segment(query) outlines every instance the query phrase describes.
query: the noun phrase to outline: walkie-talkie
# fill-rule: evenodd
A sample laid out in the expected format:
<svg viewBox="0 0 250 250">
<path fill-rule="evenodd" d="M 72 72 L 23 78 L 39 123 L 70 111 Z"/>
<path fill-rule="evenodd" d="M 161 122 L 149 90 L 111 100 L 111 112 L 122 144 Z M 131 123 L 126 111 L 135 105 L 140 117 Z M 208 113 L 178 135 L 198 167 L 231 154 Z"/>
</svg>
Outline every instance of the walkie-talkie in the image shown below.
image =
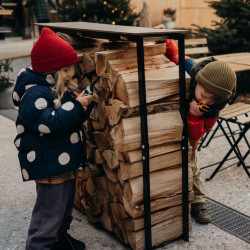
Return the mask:
<svg viewBox="0 0 250 250">
<path fill-rule="evenodd" d="M 85 90 L 84 96 L 85 96 L 93 94 L 93 88 L 94 86 L 98 81 L 101 77 L 101 75 L 99 75 L 94 81 L 94 82 L 89 85 Z"/>
</svg>

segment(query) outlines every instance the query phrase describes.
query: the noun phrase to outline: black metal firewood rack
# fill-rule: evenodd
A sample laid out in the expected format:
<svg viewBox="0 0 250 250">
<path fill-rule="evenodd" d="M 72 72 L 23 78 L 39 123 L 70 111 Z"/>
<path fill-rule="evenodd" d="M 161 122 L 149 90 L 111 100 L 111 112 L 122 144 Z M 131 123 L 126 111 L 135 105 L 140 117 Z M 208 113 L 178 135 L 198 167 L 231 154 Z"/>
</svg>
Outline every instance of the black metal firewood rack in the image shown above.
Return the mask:
<svg viewBox="0 0 250 250">
<path fill-rule="evenodd" d="M 189 218 L 188 195 L 188 139 L 187 134 L 186 109 L 186 96 L 185 77 L 184 44 L 185 30 L 171 30 L 147 28 L 142 27 L 126 26 L 103 24 L 83 22 L 63 22 L 59 23 L 37 23 L 41 32 L 42 27 L 47 27 L 56 32 L 62 32 L 71 35 L 75 35 L 77 34 L 83 37 L 87 37 L 103 39 L 107 39 L 113 41 L 131 41 L 137 44 L 138 77 L 139 81 L 140 116 L 141 118 L 141 143 L 143 166 L 143 181 L 144 215 L 145 237 L 145 249 L 152 249 L 151 215 L 150 200 L 150 187 L 149 164 L 149 154 L 148 131 L 147 121 L 146 98 L 145 78 L 144 59 L 144 49 L 143 45 L 144 39 L 155 38 L 163 39 L 168 38 L 178 40 L 179 56 L 179 78 L 180 100 L 180 113 L 184 124 L 181 147 L 182 153 L 182 181 L 183 227 L 183 233 L 181 237 L 186 241 L 189 241 Z"/>
</svg>

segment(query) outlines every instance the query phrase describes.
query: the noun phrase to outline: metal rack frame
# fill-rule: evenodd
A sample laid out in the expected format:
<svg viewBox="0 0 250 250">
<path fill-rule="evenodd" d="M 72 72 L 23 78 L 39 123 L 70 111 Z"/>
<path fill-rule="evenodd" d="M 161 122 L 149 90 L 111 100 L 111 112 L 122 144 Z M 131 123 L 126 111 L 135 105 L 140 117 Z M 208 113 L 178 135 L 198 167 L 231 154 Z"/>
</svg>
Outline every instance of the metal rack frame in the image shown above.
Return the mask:
<svg viewBox="0 0 250 250">
<path fill-rule="evenodd" d="M 143 181 L 144 215 L 145 237 L 145 245 L 146 249 L 152 249 L 151 215 L 150 200 L 150 187 L 149 164 L 149 152 L 148 133 L 146 101 L 145 75 L 144 62 L 144 53 L 143 44 L 144 38 L 150 38 L 154 37 L 161 38 L 170 38 L 178 40 L 179 56 L 179 78 L 180 100 L 180 112 L 184 126 L 181 146 L 182 154 L 182 184 L 183 224 L 183 232 L 182 237 L 185 241 L 189 241 L 189 218 L 188 195 L 188 138 L 187 133 L 186 110 L 187 110 L 186 103 L 185 70 L 184 47 L 184 34 L 188 31 L 182 30 L 162 30 L 158 29 L 137 27 L 102 24 L 79 22 L 71 22 L 67 23 L 37 23 L 41 32 L 42 27 L 47 27 L 56 32 L 61 32 L 69 34 L 77 34 L 81 36 L 88 37 L 106 39 L 113 41 L 131 41 L 137 43 L 137 55 L 138 69 L 139 89 L 141 128 L 141 142 L 143 166 Z"/>
</svg>

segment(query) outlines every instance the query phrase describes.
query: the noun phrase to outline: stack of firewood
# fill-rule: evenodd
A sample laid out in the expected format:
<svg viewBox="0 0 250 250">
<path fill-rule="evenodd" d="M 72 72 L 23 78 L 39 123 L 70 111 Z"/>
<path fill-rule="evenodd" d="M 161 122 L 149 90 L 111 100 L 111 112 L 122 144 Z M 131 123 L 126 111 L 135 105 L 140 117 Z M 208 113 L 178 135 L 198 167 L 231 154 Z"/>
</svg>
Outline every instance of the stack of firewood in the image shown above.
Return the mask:
<svg viewBox="0 0 250 250">
<path fill-rule="evenodd" d="M 133 249 L 145 249 L 144 239 L 143 178 L 143 171 L 141 142 L 138 77 L 136 51 L 135 45 L 126 43 L 112 43 L 104 41 L 89 48 L 85 48 L 78 52 L 81 62 L 76 66 L 79 77 L 79 87 L 84 88 L 94 80 L 97 75 L 101 74 L 101 80 L 95 85 L 94 92 L 95 107 L 85 124 L 87 141 L 87 152 L 88 164 L 77 181 L 75 203 L 79 210 L 86 214 L 91 222 L 100 223 L 109 231 L 114 233 L 122 242 L 130 244 Z M 179 84 L 178 67 L 164 56 L 165 50 L 165 44 L 144 46 L 145 64 L 146 91 L 148 122 L 149 154 L 151 197 L 152 242 L 153 246 L 172 240 L 182 235 L 182 167 L 181 146 L 183 123 L 179 111 Z M 189 197 L 192 198 L 192 175 L 189 170 Z M 187 90 L 190 79 L 187 75 Z"/>
</svg>

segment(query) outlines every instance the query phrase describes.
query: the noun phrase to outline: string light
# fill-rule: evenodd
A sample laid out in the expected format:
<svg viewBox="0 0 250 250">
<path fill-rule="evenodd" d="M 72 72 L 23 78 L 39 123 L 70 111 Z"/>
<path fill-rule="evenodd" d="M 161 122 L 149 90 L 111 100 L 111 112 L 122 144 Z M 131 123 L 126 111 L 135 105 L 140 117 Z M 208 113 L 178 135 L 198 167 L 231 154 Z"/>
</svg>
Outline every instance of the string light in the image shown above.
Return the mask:
<svg viewBox="0 0 250 250">
<path fill-rule="evenodd" d="M 105 1 L 102 3 L 105 5 L 108 3 Z"/>
<path fill-rule="evenodd" d="M 112 25 L 115 25 L 115 21 L 112 21 Z"/>
<path fill-rule="evenodd" d="M 86 16 L 86 14 L 81 15 L 85 18 Z"/>
<path fill-rule="evenodd" d="M 123 14 L 124 12 L 122 9 L 121 13 Z"/>
<path fill-rule="evenodd" d="M 127 20 L 127 17 L 124 17 L 124 20 Z"/>
<path fill-rule="evenodd" d="M 113 13 L 116 11 L 112 10 L 112 14 Z"/>
<path fill-rule="evenodd" d="M 79 1 L 74 2 L 76 3 L 77 6 L 79 3 Z"/>
</svg>

